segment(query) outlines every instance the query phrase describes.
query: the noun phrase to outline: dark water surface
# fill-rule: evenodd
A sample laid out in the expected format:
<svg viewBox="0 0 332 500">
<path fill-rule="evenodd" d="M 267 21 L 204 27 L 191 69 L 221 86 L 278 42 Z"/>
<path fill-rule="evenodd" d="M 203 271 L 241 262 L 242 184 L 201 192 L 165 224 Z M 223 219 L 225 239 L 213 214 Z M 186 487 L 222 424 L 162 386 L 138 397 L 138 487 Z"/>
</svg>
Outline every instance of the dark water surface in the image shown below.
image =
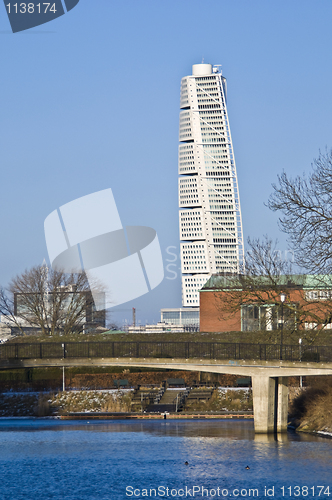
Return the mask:
<svg viewBox="0 0 332 500">
<path fill-rule="evenodd" d="M 305 435 L 288 434 L 277 440 L 272 437 L 254 435 L 252 421 L 211 420 L 105 421 L 67 421 L 31 419 L 0 419 L 0 469 L 1 477 L 0 500 L 19 500 L 52 499 L 85 500 L 161 498 L 276 498 L 332 498 L 332 440 Z"/>
</svg>

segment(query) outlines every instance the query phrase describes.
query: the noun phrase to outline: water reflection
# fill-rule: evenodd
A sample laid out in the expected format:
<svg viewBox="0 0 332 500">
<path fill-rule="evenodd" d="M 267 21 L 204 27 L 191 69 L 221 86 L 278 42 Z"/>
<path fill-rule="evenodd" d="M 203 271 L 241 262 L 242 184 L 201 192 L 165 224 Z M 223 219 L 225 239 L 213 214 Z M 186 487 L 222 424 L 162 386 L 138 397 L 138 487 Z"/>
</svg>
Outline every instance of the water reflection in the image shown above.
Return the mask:
<svg viewBox="0 0 332 500">
<path fill-rule="evenodd" d="M 298 435 L 292 432 L 286 432 L 288 433 L 268 434 L 255 434 L 254 437 L 255 442 L 260 443 L 269 443 L 276 442 L 283 443 L 287 442 L 291 440 L 298 439 L 299 437 Z"/>
<path fill-rule="evenodd" d="M 253 420 L 195 420 L 130 420 L 126 421 L 122 420 L 95 420 L 77 421 L 45 419 L 0 419 L 0 432 L 9 430 L 34 432 L 43 430 L 62 431 L 116 432 L 144 432 L 159 436 L 204 437 L 223 437 L 231 439 L 254 439 L 254 433 Z"/>
<path fill-rule="evenodd" d="M 253 440 L 257 443 L 285 443 L 291 441 L 320 441 L 325 442 L 326 438 L 305 434 L 298 434 L 292 431 L 286 433 L 270 434 L 255 434 L 253 419 L 233 420 L 224 419 L 166 420 L 79 420 L 64 420 L 45 418 L 0 418 L 0 432 L 14 431 L 21 432 L 38 432 L 44 430 L 57 431 L 76 431 L 126 433 L 148 433 L 156 436 L 191 437 L 224 438 L 236 440 Z"/>
<path fill-rule="evenodd" d="M 327 484 L 330 480 L 330 464 L 332 460 L 332 441 L 326 439 L 292 433 L 276 436 L 254 435 L 253 422 L 246 420 L 215 420 L 93 421 L 77 421 L 0 419 L 0 473 L 2 478 L 1 499 L 32 500 L 38 495 L 55 500 L 121 500 L 126 499 L 125 489 L 128 484 L 138 488 L 162 485 L 174 488 L 191 487 L 196 484 L 209 488 L 259 488 L 260 498 L 264 498 L 264 487 L 275 487 L 275 499 L 282 498 L 280 487 L 298 484 L 310 486 L 317 484 Z"/>
</svg>

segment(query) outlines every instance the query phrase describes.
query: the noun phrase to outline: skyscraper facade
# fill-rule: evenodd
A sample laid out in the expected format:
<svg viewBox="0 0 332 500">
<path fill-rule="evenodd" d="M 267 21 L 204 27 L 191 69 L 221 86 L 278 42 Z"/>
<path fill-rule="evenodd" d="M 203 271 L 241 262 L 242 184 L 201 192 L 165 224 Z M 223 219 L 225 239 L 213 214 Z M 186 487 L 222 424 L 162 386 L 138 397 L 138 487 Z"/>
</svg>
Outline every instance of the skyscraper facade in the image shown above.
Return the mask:
<svg viewBox="0 0 332 500">
<path fill-rule="evenodd" d="M 243 269 L 243 241 L 242 222 L 236 168 L 226 103 L 226 81 L 219 67 L 201 63 L 193 66 L 192 75 L 184 77 L 181 82 L 179 141 L 179 218 L 182 285 L 182 302 L 184 307 L 199 307 L 199 291 L 212 274 L 225 272 L 240 273 Z"/>
</svg>

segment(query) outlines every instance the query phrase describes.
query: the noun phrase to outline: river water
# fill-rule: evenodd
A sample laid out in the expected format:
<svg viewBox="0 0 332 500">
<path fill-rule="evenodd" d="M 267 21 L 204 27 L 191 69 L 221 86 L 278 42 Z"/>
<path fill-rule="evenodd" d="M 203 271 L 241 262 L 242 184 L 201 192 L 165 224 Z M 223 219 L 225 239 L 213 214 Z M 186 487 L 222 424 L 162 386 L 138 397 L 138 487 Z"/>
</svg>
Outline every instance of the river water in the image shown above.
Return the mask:
<svg viewBox="0 0 332 500">
<path fill-rule="evenodd" d="M 116 500 L 152 498 L 187 498 L 276 498 L 329 498 L 332 493 L 332 440 L 313 436 L 290 433 L 277 440 L 272 436 L 254 436 L 252 420 L 194 420 L 86 421 L 67 421 L 35 419 L 0 419 L 0 474 L 1 479 L 0 500 Z"/>
</svg>

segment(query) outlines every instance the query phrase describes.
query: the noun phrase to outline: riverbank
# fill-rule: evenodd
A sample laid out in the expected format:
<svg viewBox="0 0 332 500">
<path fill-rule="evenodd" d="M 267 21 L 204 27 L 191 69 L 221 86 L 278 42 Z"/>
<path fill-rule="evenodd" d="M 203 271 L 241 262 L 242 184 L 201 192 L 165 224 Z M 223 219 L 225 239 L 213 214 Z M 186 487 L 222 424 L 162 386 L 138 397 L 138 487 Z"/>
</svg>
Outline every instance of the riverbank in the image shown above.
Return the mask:
<svg viewBox="0 0 332 500">
<path fill-rule="evenodd" d="M 313 433 L 328 436 L 332 436 L 332 383 L 329 377 L 317 377 L 312 381 L 312 386 L 304 389 L 295 397 L 290 407 L 290 416 L 292 424 L 297 432 Z"/>
<path fill-rule="evenodd" d="M 112 389 L 108 390 L 76 390 L 52 392 L 17 393 L 11 392 L 0 394 L 0 417 L 39 416 L 65 416 L 73 414 L 96 414 L 108 415 L 115 414 L 136 414 L 138 410 L 140 415 L 148 415 L 145 411 L 147 406 L 145 400 L 137 409 L 137 402 L 134 398 L 134 389 Z M 250 388 L 232 388 L 220 387 L 216 389 L 212 387 L 207 390 L 203 388 L 204 400 L 199 394 L 187 401 L 180 415 L 185 414 L 195 415 L 210 414 L 252 414 L 252 397 Z M 147 395 L 152 388 L 142 386 L 141 390 L 143 395 Z"/>
<path fill-rule="evenodd" d="M 66 419 L 87 419 L 92 420 L 99 419 L 164 419 L 164 413 L 146 413 L 142 405 L 142 411 L 137 412 L 138 408 L 132 406 L 134 389 L 109 389 L 107 390 L 78 390 L 47 392 L 9 392 L 0 394 L 0 417 L 46 417 L 50 416 Z M 328 437 L 332 437 L 332 389 L 328 378 L 318 377 L 311 388 L 289 387 L 289 394 L 289 420 L 292 428 L 301 433 L 308 433 Z M 227 419 L 253 418 L 251 389 L 220 387 L 216 389 L 211 388 L 212 394 L 209 400 L 188 401 L 182 412 L 166 414 L 167 419 Z"/>
</svg>

